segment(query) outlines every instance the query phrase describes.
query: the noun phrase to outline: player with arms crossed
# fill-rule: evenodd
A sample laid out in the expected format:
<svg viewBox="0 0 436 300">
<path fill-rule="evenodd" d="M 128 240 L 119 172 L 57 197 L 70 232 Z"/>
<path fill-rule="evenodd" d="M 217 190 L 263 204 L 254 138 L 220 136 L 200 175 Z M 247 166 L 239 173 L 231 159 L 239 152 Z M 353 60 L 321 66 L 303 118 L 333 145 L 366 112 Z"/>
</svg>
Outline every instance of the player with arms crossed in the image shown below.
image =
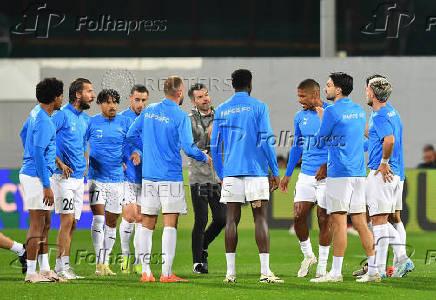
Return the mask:
<svg viewBox="0 0 436 300">
<path fill-rule="evenodd" d="M 131 126 L 127 135 L 128 144 L 133 150 L 132 159 L 136 166 L 142 161 L 142 189 L 141 200 L 142 226 L 138 242 L 142 263 L 142 273 L 141 282 L 154 282 L 155 278 L 151 272 L 150 266 L 152 243 L 152 236 L 160 209 L 162 209 L 164 227 L 162 237 L 162 273 L 159 282 L 184 282 L 188 281 L 176 276 L 172 271 L 172 266 L 175 255 L 177 236 L 178 215 L 187 213 L 184 191 L 182 168 L 181 149 L 189 156 L 197 160 L 206 162 L 211 166 L 211 158 L 199 150 L 193 142 L 191 122 L 187 114 L 178 107 L 183 103 L 185 85 L 181 78 L 176 76 L 171 76 L 164 82 L 164 91 L 165 97 L 161 102 L 152 104 L 145 108 Z M 142 138 L 142 149 L 138 142 L 138 138 Z"/>
<path fill-rule="evenodd" d="M 141 275 L 141 265 L 138 260 L 137 251 L 137 242 L 141 225 L 142 214 L 141 213 L 140 203 L 142 175 L 142 164 L 135 166 L 130 158 L 132 152 L 127 143 L 124 150 L 125 171 L 124 196 L 122 204 L 122 219 L 119 228 L 122 254 L 121 273 L 130 273 L 130 241 L 133 231 L 133 227 L 135 227 L 134 245 L 135 251 L 135 272 Z M 129 99 L 130 107 L 119 114 L 127 118 L 128 128 L 140 114 L 147 104 L 149 93 L 145 86 L 137 84 L 133 86 L 131 90 Z M 138 143 L 142 143 L 139 138 Z"/>
<path fill-rule="evenodd" d="M 388 221 L 389 215 L 396 212 L 398 194 L 401 189 L 400 184 L 403 163 L 402 152 L 402 124 L 398 112 L 387 102 L 392 90 L 391 84 L 385 77 L 374 77 L 369 79 L 366 89 L 367 104 L 372 107 L 373 113 L 369 123 L 368 140 L 368 151 L 369 157 L 368 168 L 371 170 L 367 178 L 366 195 L 368 208 L 374 235 L 376 255 L 376 262 L 380 273 L 386 277 L 386 263 L 388 244 L 392 245 L 397 260 L 393 277 L 402 277 L 408 272 L 414 271 L 414 263 L 407 257 L 405 247 L 398 232 Z"/>
<path fill-rule="evenodd" d="M 315 203 L 318 203 L 317 214 L 320 231 L 319 236 L 319 260 L 316 273 L 316 277 L 325 276 L 331 240 L 332 239 L 326 207 L 325 190 L 327 170 L 326 166 L 328 153 L 326 148 L 319 148 L 313 145 L 313 137 L 319 129 L 321 123 L 315 108 L 320 107 L 325 108 L 329 105 L 320 99 L 320 86 L 314 79 L 306 79 L 300 83 L 297 89 L 299 101 L 302 106 L 302 110 L 297 113 L 294 119 L 294 143 L 290 151 L 289 159 L 285 175 L 281 181 L 280 188 L 283 193 L 286 193 L 290 178 L 298 161 L 302 158 L 302 164 L 301 169 L 295 189 L 294 202 L 294 226 L 304 258 L 302 262 L 297 277 L 306 277 L 310 268 L 317 261 L 312 249 L 307 222 L 308 215 Z"/>
<path fill-rule="evenodd" d="M 333 256 L 332 269 L 324 276 L 312 279 L 311 282 L 342 282 L 342 265 L 347 243 L 347 214 L 351 215 L 352 222 L 359 234 L 362 245 L 368 258 L 368 273 L 356 281 L 362 282 L 371 281 L 380 281 L 380 276 L 377 270 L 373 245 L 373 238 L 366 221 L 365 183 L 366 177 L 364 149 L 365 119 L 365 112 L 361 106 L 353 102 L 348 96 L 353 89 L 353 78 L 348 73 L 331 73 L 325 88 L 326 98 L 334 103 L 325 109 L 316 108 L 322 118 L 320 129 L 315 136 L 319 147 L 328 147 L 328 156 L 326 190 L 327 210 L 330 215 L 333 232 Z"/>
<path fill-rule="evenodd" d="M 211 141 L 211 151 L 217 175 L 222 181 L 221 202 L 227 205 L 227 218 L 225 236 L 227 271 L 224 282 L 236 282 L 235 254 L 238 238 L 237 228 L 241 214 L 241 205 L 247 202 L 251 203 L 255 226 L 255 237 L 259 252 L 261 267 L 260 283 L 284 282 L 280 278 L 274 275 L 269 266 L 269 252 L 270 248 L 269 233 L 267 218 L 267 211 L 270 192 L 278 188 L 280 181 L 279 172 L 273 140 L 273 134 L 270 123 L 267 105 L 250 96 L 252 88 L 252 75 L 250 71 L 245 69 L 238 69 L 231 74 L 232 85 L 235 90 L 235 94 L 217 108 L 213 125 Z M 268 181 L 268 166 L 272 170 L 271 187 Z"/>
<path fill-rule="evenodd" d="M 63 94 L 63 82 L 54 78 L 46 78 L 36 85 L 36 97 L 39 103 L 31 112 L 20 133 L 24 149 L 22 166 L 19 177 L 23 190 L 23 199 L 30 216 L 30 224 L 27 235 L 27 272 L 25 282 L 43 282 L 58 281 L 59 278 L 54 271 L 50 269 L 48 257 L 48 233 L 51 223 L 50 211 L 54 202 L 54 196 L 51 186 L 50 179 L 56 167 L 56 129 L 51 118 L 54 111 L 61 109 Z M 41 272 L 36 273 L 36 261 L 37 257 Z"/>
<path fill-rule="evenodd" d="M 87 136 L 90 145 L 89 166 L 89 193 L 91 209 L 94 215 L 91 230 L 92 238 L 97 259 L 96 263 L 96 275 L 100 276 L 111 275 L 117 275 L 109 267 L 109 261 L 111 252 L 116 239 L 116 229 L 118 216 L 122 212 L 122 208 L 121 204 L 124 196 L 124 184 L 123 153 L 125 145 L 125 140 L 128 127 L 128 122 L 126 118 L 116 113 L 120 102 L 120 96 L 118 92 L 112 89 L 104 89 L 97 95 L 97 104 L 100 106 L 102 113 L 92 117 L 88 127 Z"/>
<path fill-rule="evenodd" d="M 57 255 L 55 271 L 61 277 L 65 279 L 78 279 L 83 277 L 76 275 L 70 264 L 69 257 L 71 244 L 74 232 L 82 211 L 84 191 L 84 181 L 88 168 L 87 142 L 85 137 L 90 117 L 82 111 L 89 109 L 91 104 L 95 97 L 93 86 L 88 79 L 78 78 L 70 84 L 69 91 L 69 103 L 63 106 L 61 110 L 57 111 L 52 118 L 56 128 L 56 151 L 57 155 L 56 160 L 58 166 L 52 178 L 54 197 L 55 195 L 55 212 L 60 215 L 60 228 L 58 234 L 57 243 L 59 246 Z"/>
</svg>

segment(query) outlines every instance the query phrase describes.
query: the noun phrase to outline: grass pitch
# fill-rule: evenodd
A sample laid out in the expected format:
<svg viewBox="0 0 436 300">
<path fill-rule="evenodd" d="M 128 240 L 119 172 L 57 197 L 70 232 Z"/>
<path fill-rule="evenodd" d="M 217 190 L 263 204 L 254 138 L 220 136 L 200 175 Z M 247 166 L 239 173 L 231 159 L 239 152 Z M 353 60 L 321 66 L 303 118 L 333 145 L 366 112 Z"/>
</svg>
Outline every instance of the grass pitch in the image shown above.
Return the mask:
<svg viewBox="0 0 436 300">
<path fill-rule="evenodd" d="M 120 274 L 119 264 L 112 264 L 111 269 L 119 274 L 113 277 L 98 277 L 94 275 L 95 265 L 84 262 L 75 264 L 77 250 L 93 251 L 90 233 L 87 229 L 76 232 L 71 253 L 71 262 L 77 273 L 87 278 L 66 283 L 25 284 L 20 270 L 9 264 L 16 257 L 10 252 L 1 249 L 0 264 L 1 299 L 215 299 L 338 299 L 349 298 L 384 299 L 410 297 L 417 299 L 436 299 L 436 263 L 435 258 L 425 265 L 427 250 L 436 249 L 436 233 L 415 233 L 407 235 L 408 243 L 415 251 L 412 258 L 417 268 L 405 278 L 392 278 L 384 280 L 380 283 L 356 283 L 350 273 L 358 268 L 364 256 L 358 237 L 350 236 L 343 269 L 344 283 L 312 284 L 308 279 L 315 274 L 315 266 L 310 272 L 308 278 L 297 278 L 296 276 L 302 257 L 296 237 L 291 235 L 285 230 L 271 230 L 271 270 L 285 280 L 285 284 L 258 284 L 260 270 L 259 259 L 252 229 L 240 229 L 239 234 L 239 241 L 236 260 L 237 268 L 237 284 L 226 284 L 222 282 L 226 269 L 223 232 L 209 248 L 209 275 L 197 275 L 192 273 L 191 232 L 188 228 L 178 230 L 177 250 L 173 270 L 176 275 L 189 280 L 189 283 L 140 283 L 138 275 L 131 274 L 127 275 Z M 157 228 L 153 238 L 153 253 L 160 253 L 162 228 Z M 3 233 L 22 242 L 25 238 L 26 232 L 22 230 L 4 230 Z M 313 230 L 311 236 L 314 252 L 317 253 L 317 231 Z M 160 264 L 153 264 L 152 270 L 155 277 L 159 279 L 161 268 Z M 50 231 L 49 242 L 55 243 L 57 231 Z M 113 253 L 120 253 L 119 235 Z M 50 262 L 54 268 L 55 255 L 51 255 Z"/>
</svg>

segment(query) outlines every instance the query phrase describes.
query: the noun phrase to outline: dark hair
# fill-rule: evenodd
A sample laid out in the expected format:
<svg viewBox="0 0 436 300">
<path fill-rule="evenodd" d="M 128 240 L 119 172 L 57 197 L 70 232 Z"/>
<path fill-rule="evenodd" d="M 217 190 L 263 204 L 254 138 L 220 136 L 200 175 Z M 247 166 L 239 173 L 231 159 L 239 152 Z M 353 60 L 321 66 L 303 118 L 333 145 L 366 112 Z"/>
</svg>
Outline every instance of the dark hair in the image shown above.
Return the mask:
<svg viewBox="0 0 436 300">
<path fill-rule="evenodd" d="M 136 84 L 131 88 L 130 95 L 133 95 L 135 91 L 139 92 L 140 93 L 145 93 L 149 94 L 149 92 L 145 86 L 141 84 Z"/>
<path fill-rule="evenodd" d="M 315 90 L 315 89 L 319 90 L 320 88 L 320 86 L 318 82 L 313 79 L 306 79 L 301 82 L 300 83 L 297 88 L 299 89 L 306 90 Z"/>
<path fill-rule="evenodd" d="M 366 86 L 368 86 L 370 80 L 376 78 L 385 78 L 386 80 L 386 77 L 382 75 L 376 74 L 369 76 L 366 80 Z"/>
<path fill-rule="evenodd" d="M 88 79 L 82 78 L 77 78 L 70 84 L 69 91 L 69 101 L 70 103 L 74 103 L 76 100 L 76 92 L 81 92 L 83 89 L 83 84 L 86 83 L 91 84 L 91 83 Z"/>
<path fill-rule="evenodd" d="M 239 69 L 234 71 L 231 75 L 233 89 L 240 90 L 247 88 L 251 85 L 252 78 L 252 74 L 249 70 L 245 69 Z"/>
<path fill-rule="evenodd" d="M 188 96 L 189 96 L 191 100 L 194 100 L 194 91 L 198 91 L 202 89 L 206 89 L 206 86 L 204 84 L 200 83 L 196 83 L 194 84 L 193 84 L 190 88 L 188 92 Z"/>
<path fill-rule="evenodd" d="M 335 87 L 339 87 L 342 91 L 342 95 L 347 96 L 352 93 L 353 87 L 353 78 L 349 75 L 345 73 L 341 72 L 333 72 L 335 73 L 331 73 L 329 77 L 331 78 Z"/>
<path fill-rule="evenodd" d="M 425 152 L 430 151 L 434 151 L 434 146 L 430 144 L 428 144 L 424 146 L 423 151 Z"/>
<path fill-rule="evenodd" d="M 48 104 L 52 103 L 55 99 L 57 97 L 63 94 L 63 82 L 53 77 L 54 78 L 46 78 L 39 82 L 36 86 L 36 97 L 39 103 Z"/>
<path fill-rule="evenodd" d="M 96 102 L 97 104 L 101 104 L 103 102 L 108 102 L 110 96 L 114 98 L 116 103 L 120 104 L 120 96 L 118 92 L 116 90 L 112 89 L 104 89 L 100 91 L 97 97 L 97 101 Z"/>
</svg>

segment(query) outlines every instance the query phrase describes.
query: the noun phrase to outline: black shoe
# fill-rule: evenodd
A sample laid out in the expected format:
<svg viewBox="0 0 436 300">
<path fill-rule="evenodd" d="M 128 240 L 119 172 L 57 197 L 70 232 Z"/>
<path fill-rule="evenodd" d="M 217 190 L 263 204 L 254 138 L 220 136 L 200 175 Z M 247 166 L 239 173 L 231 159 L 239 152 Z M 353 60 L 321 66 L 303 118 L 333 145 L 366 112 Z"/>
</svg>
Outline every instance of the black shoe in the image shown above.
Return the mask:
<svg viewBox="0 0 436 300">
<path fill-rule="evenodd" d="M 198 264 L 197 264 L 193 270 L 194 273 L 199 274 L 207 274 L 208 272 L 208 270 L 203 267 L 205 266 L 201 263 L 200 263 Z"/>
<path fill-rule="evenodd" d="M 203 268 L 207 271 L 205 272 L 208 272 L 208 259 L 207 261 L 208 254 L 207 250 L 203 250 L 202 253 Z"/>
<path fill-rule="evenodd" d="M 25 248 L 25 251 L 22 256 L 20 256 L 18 257 L 22 267 L 22 274 L 25 274 L 27 271 L 27 252 Z"/>
</svg>

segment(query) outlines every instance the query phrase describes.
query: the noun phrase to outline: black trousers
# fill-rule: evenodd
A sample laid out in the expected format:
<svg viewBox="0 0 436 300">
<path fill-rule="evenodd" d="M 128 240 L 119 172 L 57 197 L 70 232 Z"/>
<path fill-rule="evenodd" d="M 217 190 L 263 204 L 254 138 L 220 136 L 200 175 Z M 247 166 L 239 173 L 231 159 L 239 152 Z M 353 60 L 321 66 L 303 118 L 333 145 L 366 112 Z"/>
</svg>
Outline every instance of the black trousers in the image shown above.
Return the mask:
<svg viewBox="0 0 436 300">
<path fill-rule="evenodd" d="M 191 194 L 195 218 L 192 234 L 192 243 L 193 263 L 199 263 L 203 262 L 203 249 L 207 249 L 209 245 L 219 234 L 226 224 L 226 208 L 225 204 L 219 202 L 220 200 L 220 184 L 211 184 L 197 184 L 191 185 Z M 206 227 L 208 220 L 208 206 L 210 206 L 212 214 L 212 221 L 206 230 Z"/>
</svg>

